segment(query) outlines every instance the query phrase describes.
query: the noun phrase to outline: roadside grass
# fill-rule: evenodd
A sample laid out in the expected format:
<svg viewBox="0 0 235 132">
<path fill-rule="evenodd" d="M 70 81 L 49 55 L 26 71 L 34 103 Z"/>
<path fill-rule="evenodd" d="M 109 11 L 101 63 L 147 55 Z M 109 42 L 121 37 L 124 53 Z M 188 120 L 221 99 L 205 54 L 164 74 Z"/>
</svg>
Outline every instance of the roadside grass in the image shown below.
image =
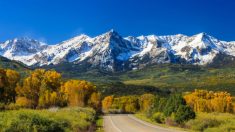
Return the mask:
<svg viewBox="0 0 235 132">
<path fill-rule="evenodd" d="M 0 131 L 3 132 L 12 132 L 21 131 L 28 132 L 32 131 L 37 132 L 37 131 L 44 132 L 62 132 L 66 131 L 67 132 L 71 132 L 84 131 L 89 129 L 92 124 L 95 120 L 95 112 L 93 109 L 89 108 L 81 108 L 77 107 L 75 108 L 51 109 L 47 110 L 34 110 L 26 109 L 16 110 L 4 111 L 0 112 Z"/>
<path fill-rule="evenodd" d="M 164 124 L 162 124 L 158 123 L 151 119 L 146 117 L 146 115 L 142 113 L 138 113 L 134 114 L 135 117 L 139 119 L 149 123 L 155 125 L 166 128 L 169 128 L 181 131 L 185 131 L 187 129 L 177 127 L 171 126 Z"/>
<path fill-rule="evenodd" d="M 186 127 L 187 126 L 192 130 L 196 131 L 213 132 L 235 132 L 235 116 L 234 114 L 224 113 L 197 113 L 196 119 L 191 120 L 186 123 Z"/>
<path fill-rule="evenodd" d="M 96 121 L 96 132 L 104 132 L 103 123 L 103 116 L 99 116 L 97 120 Z"/>
<path fill-rule="evenodd" d="M 141 113 L 137 113 L 133 115 L 135 116 L 135 117 L 142 120 L 152 124 L 157 125 L 164 127 L 169 127 L 163 124 L 160 124 L 155 122 L 149 118 L 146 117 L 145 114 Z"/>
<path fill-rule="evenodd" d="M 138 113 L 134 115 L 134 116 L 142 120 L 150 123 L 156 125 L 167 128 L 171 128 L 186 131 L 190 131 L 209 132 L 235 132 L 235 114 L 223 113 L 197 113 L 196 119 L 189 120 L 189 121 L 185 123 L 184 127 L 186 127 L 187 128 L 182 128 L 169 126 L 165 124 L 160 124 L 151 119 L 146 117 L 145 114 L 139 113 Z"/>
</svg>

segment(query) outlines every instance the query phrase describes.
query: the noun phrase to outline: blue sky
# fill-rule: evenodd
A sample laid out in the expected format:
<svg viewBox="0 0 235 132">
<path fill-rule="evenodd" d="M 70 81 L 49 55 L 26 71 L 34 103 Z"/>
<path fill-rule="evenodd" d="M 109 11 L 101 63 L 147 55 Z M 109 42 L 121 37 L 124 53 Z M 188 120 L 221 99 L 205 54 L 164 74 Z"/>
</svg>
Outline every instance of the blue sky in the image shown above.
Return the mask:
<svg viewBox="0 0 235 132">
<path fill-rule="evenodd" d="M 188 35 L 192 35 L 201 32 L 205 32 L 220 39 L 230 41 L 235 39 L 235 0 L 0 0 L 0 41 L 3 41 L 17 37 L 26 36 L 45 41 L 51 44 L 57 43 L 75 36 L 84 33 L 90 36 L 95 36 L 105 32 L 111 29 L 118 31 L 123 36 L 131 35 L 135 36 L 152 34 L 161 35 L 177 34 L 179 33 Z"/>
</svg>

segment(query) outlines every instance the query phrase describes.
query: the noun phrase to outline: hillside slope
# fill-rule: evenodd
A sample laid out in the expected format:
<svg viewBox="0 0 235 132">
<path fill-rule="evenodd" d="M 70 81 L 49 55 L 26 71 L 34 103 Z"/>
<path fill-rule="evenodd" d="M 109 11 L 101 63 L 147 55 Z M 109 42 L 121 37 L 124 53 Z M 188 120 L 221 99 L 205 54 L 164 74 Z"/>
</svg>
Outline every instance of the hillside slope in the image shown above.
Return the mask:
<svg viewBox="0 0 235 132">
<path fill-rule="evenodd" d="M 0 55 L 0 68 L 8 69 L 12 69 L 17 71 L 22 75 L 20 76 L 25 76 L 27 73 L 28 72 L 32 69 L 31 68 L 20 62 L 14 61 L 15 60 L 10 60 L 4 57 L 1 57 Z"/>
<path fill-rule="evenodd" d="M 67 78 L 76 78 L 88 80 L 96 84 L 101 91 L 106 94 L 111 94 L 120 95 L 131 94 L 152 93 L 163 94 L 171 92 L 179 92 L 192 91 L 195 89 L 206 89 L 216 91 L 227 91 L 235 95 L 235 67 L 227 67 L 221 68 L 213 67 L 197 66 L 189 65 L 167 64 L 160 65 L 155 65 L 144 68 L 140 70 L 135 70 L 126 72 L 118 73 L 114 73 L 104 72 L 97 70 L 92 70 L 85 72 L 65 72 L 67 71 L 62 72 L 63 76 Z"/>
</svg>

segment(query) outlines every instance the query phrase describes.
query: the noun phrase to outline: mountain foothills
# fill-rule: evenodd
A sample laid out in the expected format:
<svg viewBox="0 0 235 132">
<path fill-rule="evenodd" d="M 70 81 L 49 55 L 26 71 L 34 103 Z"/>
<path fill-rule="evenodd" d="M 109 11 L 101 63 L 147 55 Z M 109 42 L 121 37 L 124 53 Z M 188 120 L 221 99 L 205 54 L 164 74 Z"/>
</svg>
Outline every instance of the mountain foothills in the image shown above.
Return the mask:
<svg viewBox="0 0 235 132">
<path fill-rule="evenodd" d="M 235 58 L 235 42 L 228 42 L 219 40 L 204 33 L 197 34 L 193 36 L 188 36 L 180 34 L 176 35 L 158 36 L 154 35 L 134 37 L 131 36 L 127 37 L 123 37 L 113 30 L 92 38 L 83 34 L 81 35 L 54 45 L 48 45 L 42 42 L 28 38 L 18 38 L 4 42 L 0 44 L 0 55 L 9 59 L 19 61 L 28 66 L 58 67 L 58 65 L 63 66 L 65 65 L 70 68 L 81 68 L 85 69 L 96 68 L 111 72 L 128 71 L 128 70 L 141 69 L 147 66 L 157 64 L 163 64 L 168 63 L 202 65 L 223 64 L 224 61 L 233 62 Z"/>
<path fill-rule="evenodd" d="M 13 69 L 19 71 L 30 70 L 30 67 L 29 67 L 24 64 L 20 62 L 8 59 L 4 57 L 0 56 L 0 67 L 2 68 L 6 68 Z"/>
</svg>

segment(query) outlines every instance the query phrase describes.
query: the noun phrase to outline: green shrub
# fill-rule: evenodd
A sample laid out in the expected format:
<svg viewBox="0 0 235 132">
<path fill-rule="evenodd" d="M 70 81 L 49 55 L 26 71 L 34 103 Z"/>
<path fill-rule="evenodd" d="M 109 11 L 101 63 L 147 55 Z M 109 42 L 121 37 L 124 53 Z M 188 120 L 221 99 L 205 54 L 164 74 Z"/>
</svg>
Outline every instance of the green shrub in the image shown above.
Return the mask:
<svg viewBox="0 0 235 132">
<path fill-rule="evenodd" d="M 32 114 L 24 113 L 20 113 L 17 118 L 17 119 L 12 121 L 9 127 L 4 130 L 7 132 L 16 132 L 20 131 L 25 132 L 35 131 L 44 132 L 61 132 L 65 131 L 65 128 L 69 126 L 69 122 L 64 120 L 63 121 L 47 118 L 42 116 L 38 114 Z"/>
<path fill-rule="evenodd" d="M 195 112 L 193 111 L 191 107 L 184 105 L 180 105 L 180 106 L 177 111 L 175 115 L 175 121 L 180 124 L 191 119 L 194 119 L 196 116 Z"/>
<path fill-rule="evenodd" d="M 163 113 L 157 112 L 158 113 L 154 113 L 152 117 L 152 119 L 158 123 L 164 123 L 165 119 L 165 117 Z"/>
<path fill-rule="evenodd" d="M 163 112 L 165 117 L 169 117 L 175 122 L 179 124 L 181 124 L 191 119 L 194 119 L 195 117 L 196 116 L 194 111 L 188 106 L 187 106 L 185 101 L 181 94 L 173 94 L 168 98 L 162 99 L 158 99 L 158 101 L 154 104 L 154 108 L 151 108 L 156 112 Z M 157 122 L 161 122 L 157 117 L 156 120 Z M 151 116 L 153 116 L 152 114 Z M 156 114 L 155 116 L 157 116 Z"/>
<path fill-rule="evenodd" d="M 102 116 L 99 116 L 96 121 L 96 131 L 94 132 L 104 132 L 103 125 L 103 121 L 104 123 L 103 118 Z"/>
<path fill-rule="evenodd" d="M 49 110 L 16 110 L 6 111 L 0 112 L 0 131 L 3 132 L 32 132 L 30 131 L 39 132 L 62 132 L 67 131 L 65 132 L 74 131 L 86 131 L 92 124 L 95 120 L 95 114 L 96 114 L 94 110 L 90 108 L 81 108 L 77 107 L 75 108 L 68 108 L 60 109 L 55 111 Z"/>
<path fill-rule="evenodd" d="M 168 98 L 160 98 L 159 100 L 155 101 L 154 107 L 155 111 L 162 112 L 163 112 L 166 105 L 167 99 Z"/>
<path fill-rule="evenodd" d="M 182 95 L 178 94 L 173 94 L 175 95 L 171 95 L 167 101 L 165 106 L 164 111 L 165 116 L 169 116 L 173 113 L 176 113 L 178 109 L 181 105 L 186 105 L 186 101 L 183 99 Z"/>
</svg>

